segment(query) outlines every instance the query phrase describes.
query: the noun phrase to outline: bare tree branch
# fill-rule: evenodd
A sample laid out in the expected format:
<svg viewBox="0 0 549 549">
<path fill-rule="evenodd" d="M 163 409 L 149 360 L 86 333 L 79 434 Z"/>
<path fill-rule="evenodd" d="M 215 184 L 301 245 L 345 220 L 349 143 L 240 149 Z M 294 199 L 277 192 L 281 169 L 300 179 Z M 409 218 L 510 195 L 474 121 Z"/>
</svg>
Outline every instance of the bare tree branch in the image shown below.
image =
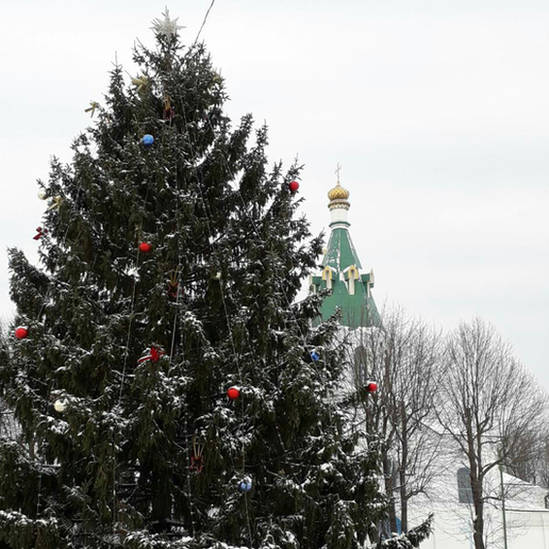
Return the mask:
<svg viewBox="0 0 549 549">
<path fill-rule="evenodd" d="M 484 505 L 492 497 L 486 489 L 485 480 L 491 470 L 508 462 L 510 457 L 517 454 L 521 448 L 527 447 L 531 431 L 540 431 L 544 400 L 534 380 L 514 357 L 511 347 L 498 336 L 493 327 L 476 317 L 470 323 L 461 323 L 448 338 L 444 355 L 444 364 L 439 395 L 441 405 L 436 407 L 438 420 L 446 433 L 454 440 L 468 461 L 474 510 L 473 520 L 475 549 L 485 549 L 484 514 Z"/>
</svg>

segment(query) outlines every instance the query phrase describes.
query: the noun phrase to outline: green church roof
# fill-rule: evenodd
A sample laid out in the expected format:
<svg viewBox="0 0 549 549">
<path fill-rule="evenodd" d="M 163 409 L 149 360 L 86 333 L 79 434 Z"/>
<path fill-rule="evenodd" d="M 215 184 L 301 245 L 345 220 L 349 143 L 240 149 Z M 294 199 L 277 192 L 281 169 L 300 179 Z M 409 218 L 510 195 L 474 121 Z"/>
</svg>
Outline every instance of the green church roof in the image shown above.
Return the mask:
<svg viewBox="0 0 549 549">
<path fill-rule="evenodd" d="M 331 289 L 331 294 L 324 299 L 321 309 L 321 319 L 327 319 L 339 309 L 341 310 L 341 324 L 350 327 L 368 327 L 381 325 L 380 318 L 371 290 L 374 285 L 374 279 L 373 270 L 369 273 L 361 273 L 362 266 L 348 230 L 350 225 L 347 220 L 347 212 L 350 205 L 347 201 L 349 193 L 340 186 L 339 181 L 337 186 L 328 193 L 331 200 L 329 207 L 332 213 L 331 232 L 327 250 L 322 263 L 323 269 L 321 275 L 311 277 L 311 291 L 315 292 L 327 288 Z"/>
<path fill-rule="evenodd" d="M 362 268 L 358 255 L 354 246 L 350 235 L 347 229 L 341 228 L 336 228 L 331 231 L 328 247 L 328 252 L 324 255 L 323 266 L 329 266 L 341 272 L 347 268 L 353 265 L 360 269 Z"/>
</svg>

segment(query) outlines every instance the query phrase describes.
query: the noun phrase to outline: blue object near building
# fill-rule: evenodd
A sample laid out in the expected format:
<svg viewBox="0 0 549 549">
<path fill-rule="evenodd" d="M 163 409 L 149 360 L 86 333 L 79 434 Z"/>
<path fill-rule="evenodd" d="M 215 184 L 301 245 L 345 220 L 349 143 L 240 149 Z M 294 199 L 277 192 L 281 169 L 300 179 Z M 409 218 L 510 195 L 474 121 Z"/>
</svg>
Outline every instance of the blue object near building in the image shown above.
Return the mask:
<svg viewBox="0 0 549 549">
<path fill-rule="evenodd" d="M 320 358 L 320 355 L 314 350 L 312 351 L 311 351 L 310 355 L 313 361 L 317 362 Z"/>
</svg>

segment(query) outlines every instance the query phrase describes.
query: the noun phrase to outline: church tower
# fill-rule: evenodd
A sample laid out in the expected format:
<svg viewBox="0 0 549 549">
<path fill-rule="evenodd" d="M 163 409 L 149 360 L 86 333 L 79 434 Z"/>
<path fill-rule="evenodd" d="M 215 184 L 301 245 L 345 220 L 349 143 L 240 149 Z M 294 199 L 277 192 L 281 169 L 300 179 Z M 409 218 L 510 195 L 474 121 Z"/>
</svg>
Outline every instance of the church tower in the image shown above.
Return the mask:
<svg viewBox="0 0 549 549">
<path fill-rule="evenodd" d="M 342 310 L 341 324 L 350 328 L 380 326 L 380 317 L 371 290 L 374 285 L 374 275 L 372 270 L 367 273 L 363 271 L 361 263 L 350 236 L 349 230 L 348 211 L 350 207 L 349 196 L 349 191 L 341 186 L 338 167 L 338 178 L 336 186 L 328 192 L 329 203 L 328 207 L 331 213 L 331 221 L 330 226 L 331 232 L 327 249 L 323 258 L 321 275 L 310 277 L 310 290 L 314 293 L 326 288 L 331 290 L 331 294 L 324 299 L 321 310 L 322 319 L 326 319 L 334 314 L 337 308 Z"/>
</svg>

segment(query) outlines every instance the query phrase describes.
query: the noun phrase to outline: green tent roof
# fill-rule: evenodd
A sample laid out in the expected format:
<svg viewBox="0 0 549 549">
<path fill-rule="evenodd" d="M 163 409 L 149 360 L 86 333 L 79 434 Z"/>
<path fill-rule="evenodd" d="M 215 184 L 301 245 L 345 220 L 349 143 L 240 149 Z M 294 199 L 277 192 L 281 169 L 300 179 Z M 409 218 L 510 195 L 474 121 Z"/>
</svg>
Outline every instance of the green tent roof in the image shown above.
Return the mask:
<svg viewBox="0 0 549 549">
<path fill-rule="evenodd" d="M 312 292 L 329 287 L 331 282 L 331 294 L 324 299 L 321 310 L 323 320 L 333 315 L 337 309 L 341 309 L 342 314 L 340 323 L 349 327 L 367 327 L 380 325 L 380 317 L 370 289 L 374 287 L 373 272 L 361 274 L 361 264 L 347 227 L 348 223 L 339 222 L 332 230 L 323 263 L 323 272 L 321 276 L 312 277 L 311 284 Z"/>
</svg>

